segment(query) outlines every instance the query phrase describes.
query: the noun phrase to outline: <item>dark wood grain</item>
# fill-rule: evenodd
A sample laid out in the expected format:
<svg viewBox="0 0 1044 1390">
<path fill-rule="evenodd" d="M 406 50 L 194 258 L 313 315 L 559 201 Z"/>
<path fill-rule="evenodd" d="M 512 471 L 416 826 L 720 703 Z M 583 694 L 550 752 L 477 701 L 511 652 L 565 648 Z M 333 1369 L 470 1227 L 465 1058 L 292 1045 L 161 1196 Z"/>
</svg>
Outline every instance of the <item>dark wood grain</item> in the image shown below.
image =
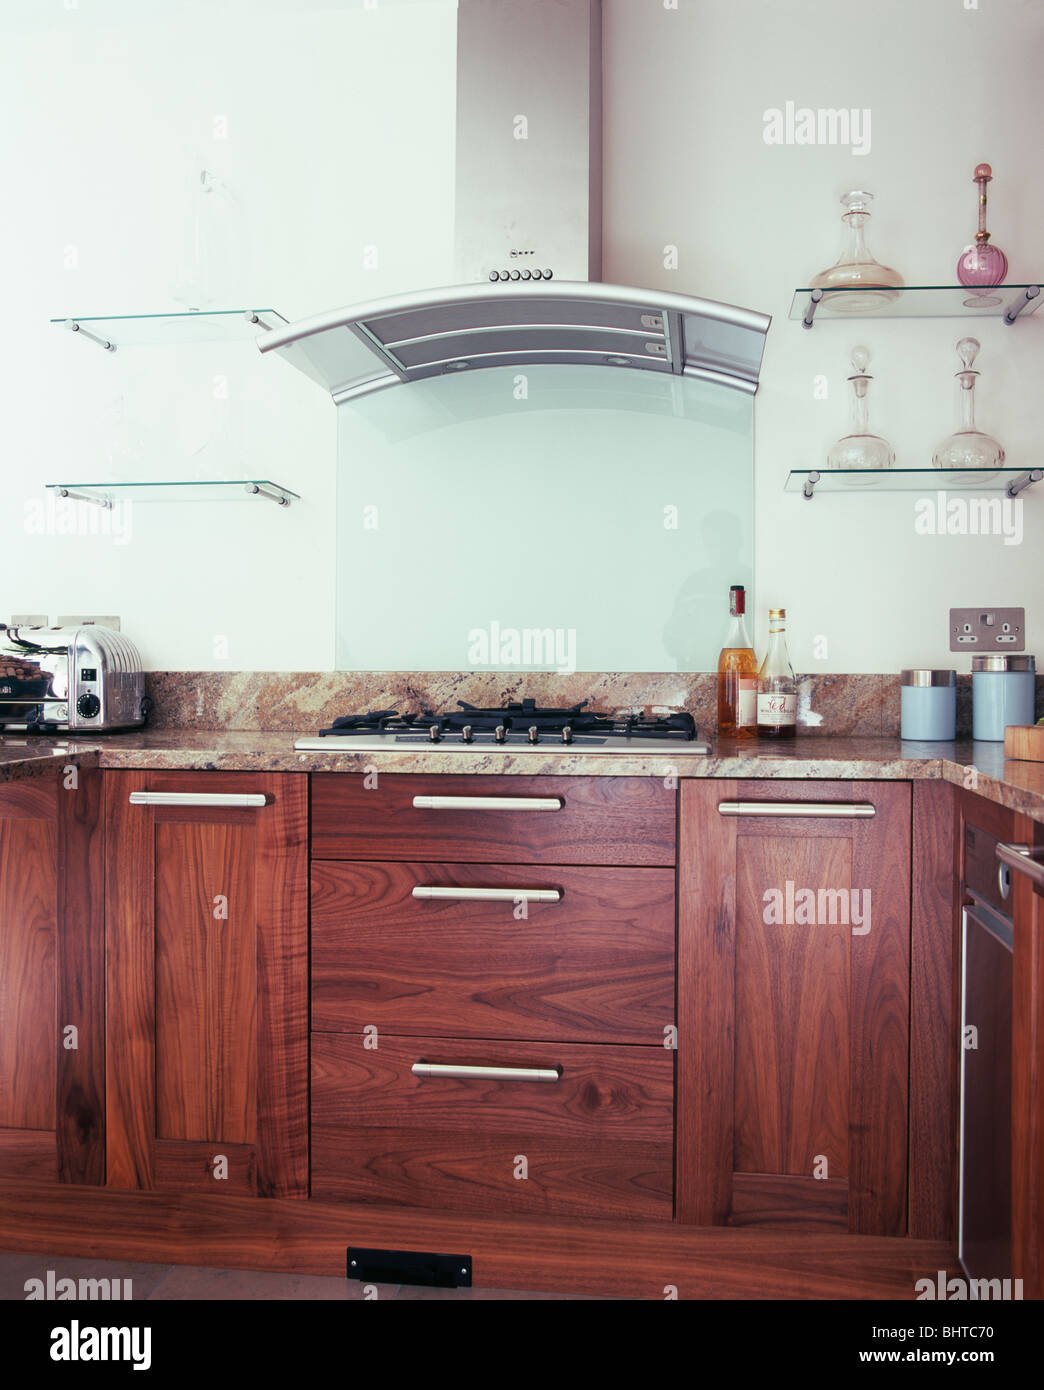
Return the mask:
<svg viewBox="0 0 1044 1390">
<path fill-rule="evenodd" d="M 671 870 L 591 867 L 522 867 L 316 861 L 312 868 L 312 1026 L 316 1031 L 357 1032 L 371 1024 L 388 1033 L 663 1044 L 666 1030 L 674 1021 L 674 874 Z M 516 919 L 514 902 L 422 901 L 410 896 L 415 885 L 538 889 L 556 888 L 563 894 L 560 903 L 527 903 L 525 920 Z"/>
<path fill-rule="evenodd" d="M 1025 874 L 1011 872 L 1014 925 L 1012 1027 L 1012 1249 L 1013 1276 L 1022 1280 L 1024 1299 L 1044 1299 L 1044 895 Z M 1044 826 L 1023 815 L 1015 817 L 1015 840 L 1036 849 L 1038 860 L 1044 850 Z"/>
<path fill-rule="evenodd" d="M 56 1007 L 57 917 L 57 879 L 56 790 L 53 782 L 39 785 L 7 785 L 0 787 L 0 1129 L 54 1130 L 57 1030 Z"/>
<path fill-rule="evenodd" d="M 790 1229 L 848 1229 L 848 1179 L 819 1179 L 786 1175 L 737 1172 L 733 1175 L 731 1207 L 728 1221 L 730 1226 L 778 1226 Z"/>
<path fill-rule="evenodd" d="M 223 1196 L 227 1193 L 257 1193 L 257 1152 L 254 1146 L 225 1143 L 206 1143 L 175 1140 L 160 1140 L 155 1143 L 153 1160 L 155 1189 L 176 1191 L 197 1190 Z M 214 1175 L 221 1169 L 214 1164 L 219 1157 L 225 1158 L 227 1176 L 219 1178 Z"/>
<path fill-rule="evenodd" d="M 877 808 L 876 820 L 852 822 L 854 886 L 872 891 L 872 928 L 868 934 L 851 936 L 850 1109 L 849 1223 L 853 1234 L 905 1235 L 906 1215 L 909 1082 L 911 795 L 909 783 L 862 784 Z"/>
<path fill-rule="evenodd" d="M 306 774 L 270 774 L 260 779 L 259 789 L 272 799 L 258 820 L 254 889 L 258 915 L 257 960 L 258 1006 L 257 1010 L 258 1122 L 257 1155 L 257 1190 L 263 1197 L 307 1198 L 309 1186 L 308 1090 L 309 1086 L 308 954 L 309 948 L 308 779 Z"/>
<path fill-rule="evenodd" d="M 86 1187 L 0 1183 L 0 1248 L 87 1257 L 284 1270 L 343 1277 L 346 1246 L 459 1251 L 472 1255 L 474 1284 L 479 1287 L 604 1294 L 662 1301 L 673 1284 L 680 1299 L 910 1300 L 916 1297 L 915 1281 L 941 1270 L 956 1272 L 951 1248 L 944 1242 L 858 1236 L 845 1233 L 694 1227 L 662 1221 L 620 1221 L 477 1215 L 318 1201 L 258 1200 L 233 1193 L 134 1194 Z"/>
<path fill-rule="evenodd" d="M 675 793 L 658 778 L 381 774 L 376 788 L 368 789 L 362 774 L 320 773 L 312 776 L 312 855 L 320 859 L 400 860 L 429 862 L 639 865 L 672 866 L 675 858 Z M 414 795 L 435 795 L 560 798 L 563 807 L 556 811 L 471 811 L 414 809 Z"/>
<path fill-rule="evenodd" d="M 670 1146 L 664 1143 L 584 1144 L 514 1131 L 473 1133 L 462 1144 L 460 1131 L 401 1128 L 332 1128 L 317 1124 L 312 1131 L 313 1156 L 312 1190 L 315 1198 L 492 1213 L 589 1216 L 604 1219 L 672 1219 L 673 1179 Z M 526 1177 L 515 1178 L 518 1156 L 526 1157 Z"/>
<path fill-rule="evenodd" d="M 54 1129 L 35 1130 L 24 1128 L 0 1129 L 0 1179 L 24 1183 L 54 1182 L 58 1175 Z"/>
<path fill-rule="evenodd" d="M 255 1007 L 257 988 L 255 957 L 257 929 L 253 876 L 256 825 L 167 823 L 160 812 L 155 827 L 155 952 L 157 1005 L 156 1016 L 156 1138 L 247 1144 L 255 1142 L 257 1083 Z M 227 918 L 214 915 L 227 909 Z"/>
<path fill-rule="evenodd" d="M 147 782 L 142 773 L 109 771 L 104 774 L 107 836 L 106 869 L 106 1182 L 109 1187 L 128 1189 L 153 1187 L 153 1147 L 155 1135 L 155 1012 L 154 921 L 155 884 L 153 824 L 149 808 L 129 805 L 129 792 L 146 788 Z"/>
<path fill-rule="evenodd" d="M 700 1225 L 723 1224 L 730 1210 L 734 1144 L 735 1008 L 736 821 L 718 815 L 717 804 L 729 783 L 682 780 L 679 825 L 678 904 L 678 1010 L 676 1212 L 678 1221 Z"/>
<path fill-rule="evenodd" d="M 141 1189 L 178 1180 L 172 1154 L 189 1153 L 188 1178 L 195 1184 L 199 1153 L 254 1143 L 252 1178 L 259 1196 L 307 1196 L 307 777 L 301 774 L 106 773 L 110 834 L 108 890 L 110 901 L 108 1091 L 110 1185 Z M 240 808 L 129 806 L 130 790 L 264 792 L 267 804 L 244 815 Z M 204 1149 L 164 1150 L 162 1173 L 157 1167 L 163 1142 L 202 1143 Z M 228 898 L 228 919 L 213 916 L 217 896 Z"/>
<path fill-rule="evenodd" d="M 809 925 L 764 922 L 764 892 L 790 882 L 801 886 L 827 884 L 848 890 L 852 885 L 851 842 L 846 838 L 782 837 L 763 822 L 764 833 L 745 835 L 737 857 L 735 1109 L 734 1166 L 737 1172 L 789 1175 L 812 1179 L 816 1164 L 824 1165 L 829 1179 L 846 1177 L 849 1163 L 849 944 L 852 929 L 840 922 Z"/>
<path fill-rule="evenodd" d="M 955 984 L 959 955 L 957 789 L 941 781 L 913 782 L 911 954 L 910 1111 L 908 1202 L 908 1233 L 916 1238 L 950 1240 L 955 1238 L 957 1109 L 959 1046 Z"/>
<path fill-rule="evenodd" d="M 371 1201 L 400 1201 L 425 1206 L 491 1210 L 524 1209 L 672 1217 L 673 1057 L 665 1048 L 381 1037 L 375 1051 L 366 1048 L 362 1037 L 314 1034 L 312 1045 L 312 1194 Z M 561 1079 L 554 1083 L 482 1079 L 419 1078 L 410 1073 L 413 1062 L 422 1061 L 498 1066 L 561 1067 Z M 518 1157 L 526 1158 L 532 1178 L 514 1177 Z"/>
<path fill-rule="evenodd" d="M 853 1232 L 897 1235 L 905 1232 L 908 1063 L 910 787 L 905 783 L 694 782 L 683 783 L 679 859 L 679 972 L 678 1216 L 684 1222 L 723 1223 L 732 1210 L 735 1171 L 814 1179 L 824 1156 L 829 1180 L 848 1175 L 848 1216 Z M 839 930 L 841 922 L 775 924 L 765 921 L 766 892 L 784 893 L 788 879 L 798 887 L 871 892 L 871 930 L 865 934 Z M 878 808 L 874 820 L 720 816 L 719 801 L 870 801 Z"/>
<path fill-rule="evenodd" d="M 102 772 L 90 769 L 76 769 L 75 784 L 59 784 L 57 803 L 58 857 L 58 942 L 57 1159 L 59 1180 L 71 1183 L 103 1184 L 105 1180 L 105 840 Z M 77 1047 L 66 1048 L 64 1030 L 69 1024 L 77 1029 Z"/>
</svg>

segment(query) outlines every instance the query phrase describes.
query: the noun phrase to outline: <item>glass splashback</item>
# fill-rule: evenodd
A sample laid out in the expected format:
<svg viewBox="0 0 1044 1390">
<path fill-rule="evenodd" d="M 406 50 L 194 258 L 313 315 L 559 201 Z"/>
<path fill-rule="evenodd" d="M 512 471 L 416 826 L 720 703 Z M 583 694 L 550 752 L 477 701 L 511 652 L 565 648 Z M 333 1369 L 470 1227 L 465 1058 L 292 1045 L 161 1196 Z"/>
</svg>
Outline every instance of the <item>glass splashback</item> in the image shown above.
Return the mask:
<svg viewBox="0 0 1044 1390">
<path fill-rule="evenodd" d="M 336 666 L 346 670 L 689 671 L 715 669 L 731 583 L 753 584 L 753 397 L 711 383 L 605 367 L 536 366 L 488 370 L 387 389 L 338 408 L 338 580 Z"/>
</svg>

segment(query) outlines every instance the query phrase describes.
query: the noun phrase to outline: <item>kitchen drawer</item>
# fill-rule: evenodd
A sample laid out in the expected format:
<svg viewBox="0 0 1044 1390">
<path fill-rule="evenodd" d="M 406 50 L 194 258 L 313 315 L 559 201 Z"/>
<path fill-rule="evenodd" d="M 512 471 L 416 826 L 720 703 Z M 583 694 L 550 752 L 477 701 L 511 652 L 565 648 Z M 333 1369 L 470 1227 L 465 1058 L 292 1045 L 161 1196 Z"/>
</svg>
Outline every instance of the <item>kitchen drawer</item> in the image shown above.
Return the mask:
<svg viewBox="0 0 1044 1390">
<path fill-rule="evenodd" d="M 674 1022 L 674 873 L 671 869 L 643 868 L 491 866 L 315 861 L 312 866 L 312 1026 L 315 1031 L 359 1032 L 369 1024 L 396 1034 L 663 1044 L 665 1028 Z M 414 888 L 453 892 L 498 891 L 509 895 L 501 901 L 416 898 Z M 559 891 L 559 902 L 515 901 L 519 891 Z"/>
<path fill-rule="evenodd" d="M 661 1047 L 597 1046 L 397 1038 L 381 1034 L 376 1050 L 367 1049 L 361 1036 L 312 1034 L 312 1196 L 318 1198 L 475 1211 L 671 1219 L 673 1175 L 673 1051 Z M 415 1063 L 529 1068 L 559 1074 L 555 1081 L 414 1076 Z"/>
<path fill-rule="evenodd" d="M 553 777 L 458 775 L 381 774 L 376 787 L 368 788 L 362 775 L 322 772 L 312 776 L 312 850 L 313 858 L 474 863 L 587 864 L 668 866 L 675 862 L 676 793 L 657 777 Z M 436 809 L 414 805 L 415 798 L 450 798 Z M 516 804 L 507 806 L 467 806 L 472 798 Z"/>
</svg>

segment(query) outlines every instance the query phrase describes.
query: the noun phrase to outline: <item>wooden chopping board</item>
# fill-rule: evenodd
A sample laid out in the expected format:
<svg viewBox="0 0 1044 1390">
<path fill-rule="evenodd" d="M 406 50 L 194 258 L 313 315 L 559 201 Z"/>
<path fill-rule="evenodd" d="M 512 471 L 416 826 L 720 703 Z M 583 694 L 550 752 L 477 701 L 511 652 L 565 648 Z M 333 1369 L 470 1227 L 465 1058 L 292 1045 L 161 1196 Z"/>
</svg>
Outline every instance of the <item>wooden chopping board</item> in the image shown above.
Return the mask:
<svg viewBox="0 0 1044 1390">
<path fill-rule="evenodd" d="M 1044 762 L 1044 724 L 1028 726 L 1009 726 L 1005 729 L 1004 750 L 1006 758 Z"/>
</svg>

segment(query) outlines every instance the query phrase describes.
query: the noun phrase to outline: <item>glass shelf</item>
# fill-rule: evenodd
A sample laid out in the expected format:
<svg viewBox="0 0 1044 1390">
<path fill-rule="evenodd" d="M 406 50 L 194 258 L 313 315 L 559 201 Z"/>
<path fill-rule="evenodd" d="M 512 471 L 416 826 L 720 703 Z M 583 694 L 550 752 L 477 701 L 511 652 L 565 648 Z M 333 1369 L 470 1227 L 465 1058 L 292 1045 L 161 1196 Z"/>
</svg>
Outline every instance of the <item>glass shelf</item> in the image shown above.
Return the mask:
<svg viewBox="0 0 1044 1390">
<path fill-rule="evenodd" d="M 1044 478 L 1044 470 L 1037 468 L 1030 470 L 1011 468 L 955 471 L 935 468 L 862 470 L 850 469 L 824 469 L 818 470 L 792 470 L 788 475 L 784 491 L 791 493 L 800 493 L 810 500 L 815 492 L 853 493 L 874 491 L 881 492 L 924 492 L 939 491 L 1003 492 L 1013 497 Z"/>
<path fill-rule="evenodd" d="M 259 331 L 284 326 L 289 322 L 277 311 L 270 309 L 230 309 L 137 315 L 65 317 L 50 319 L 52 325 L 66 328 L 109 351 L 125 346 L 175 345 L 185 343 L 218 342 L 255 339 Z"/>
<path fill-rule="evenodd" d="M 840 290 L 816 290 L 801 288 L 795 291 L 789 313 L 790 320 L 801 320 L 808 329 L 821 319 L 856 321 L 865 318 L 1001 317 L 1011 325 L 1021 313 L 1035 313 L 1044 299 L 1037 284 L 1007 284 L 987 289 L 976 289 L 965 286 L 909 286 L 887 292 L 892 296 L 883 304 L 878 302 L 883 291 L 875 287 L 847 288 Z M 849 302 L 856 296 L 869 296 L 867 308 L 840 310 L 831 307 L 831 298 L 840 294 Z"/>
<path fill-rule="evenodd" d="M 91 502 L 108 510 L 117 501 L 151 502 L 190 501 L 239 501 L 250 495 L 261 497 L 287 507 L 295 500 L 300 500 L 300 495 L 268 480 L 189 480 L 169 482 L 126 482 L 46 484 L 47 489 L 60 497 Z"/>
</svg>

